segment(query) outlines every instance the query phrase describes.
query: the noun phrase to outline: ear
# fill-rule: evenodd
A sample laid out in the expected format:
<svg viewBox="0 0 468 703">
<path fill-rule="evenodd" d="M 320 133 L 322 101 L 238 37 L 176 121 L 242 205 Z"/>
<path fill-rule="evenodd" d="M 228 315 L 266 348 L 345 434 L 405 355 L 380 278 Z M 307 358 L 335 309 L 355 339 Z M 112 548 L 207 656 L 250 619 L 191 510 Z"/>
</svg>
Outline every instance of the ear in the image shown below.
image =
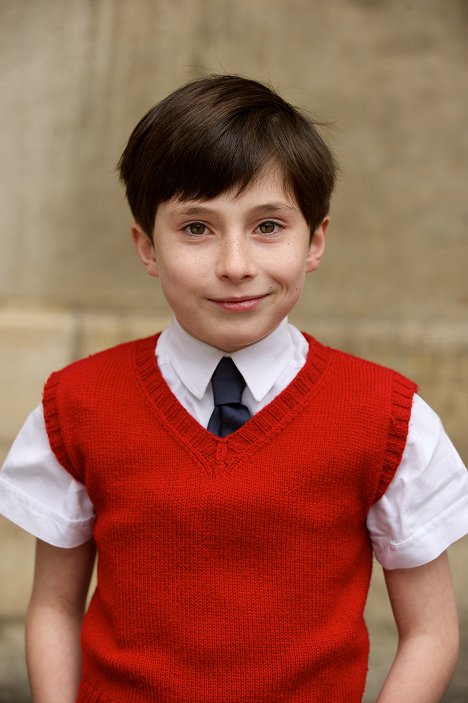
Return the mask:
<svg viewBox="0 0 468 703">
<path fill-rule="evenodd" d="M 153 243 L 146 233 L 142 229 L 138 224 L 134 223 L 131 228 L 132 237 L 137 253 L 146 270 L 149 275 L 157 277 L 159 276 L 159 272 L 156 260 L 155 252 Z"/>
<path fill-rule="evenodd" d="M 316 270 L 320 263 L 325 247 L 326 232 L 330 221 L 330 217 L 326 216 L 313 232 L 306 260 L 306 272 L 311 272 Z"/>
</svg>

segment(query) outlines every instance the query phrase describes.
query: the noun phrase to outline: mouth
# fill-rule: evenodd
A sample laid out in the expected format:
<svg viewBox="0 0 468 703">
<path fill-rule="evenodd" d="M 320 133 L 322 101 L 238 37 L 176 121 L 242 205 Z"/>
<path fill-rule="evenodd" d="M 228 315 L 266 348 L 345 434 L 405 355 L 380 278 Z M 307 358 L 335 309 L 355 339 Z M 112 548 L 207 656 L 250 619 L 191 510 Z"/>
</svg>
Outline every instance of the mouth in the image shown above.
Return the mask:
<svg viewBox="0 0 468 703">
<path fill-rule="evenodd" d="M 261 295 L 251 296 L 216 298 L 209 298 L 211 302 L 225 310 L 234 311 L 247 311 L 256 308 L 267 297 L 266 293 Z"/>
</svg>

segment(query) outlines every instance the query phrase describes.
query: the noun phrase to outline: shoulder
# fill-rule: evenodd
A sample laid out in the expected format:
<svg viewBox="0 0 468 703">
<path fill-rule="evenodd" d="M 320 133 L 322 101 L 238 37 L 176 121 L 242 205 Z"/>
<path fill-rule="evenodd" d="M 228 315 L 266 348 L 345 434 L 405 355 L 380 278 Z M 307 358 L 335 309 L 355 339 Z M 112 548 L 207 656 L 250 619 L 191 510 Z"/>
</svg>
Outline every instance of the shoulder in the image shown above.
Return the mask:
<svg viewBox="0 0 468 703">
<path fill-rule="evenodd" d="M 358 385 L 362 390 L 367 389 L 377 391 L 380 385 L 391 386 L 397 392 L 413 395 L 417 389 L 417 384 L 399 372 L 376 362 L 357 356 L 348 352 L 325 345 L 306 333 L 303 333 L 313 354 L 318 353 L 322 356 L 327 353 L 329 361 L 329 367 L 344 383 Z"/>
<path fill-rule="evenodd" d="M 108 373 L 112 376 L 118 375 L 127 366 L 131 363 L 136 354 L 143 353 L 154 352 L 158 334 L 153 336 L 121 343 L 110 348 L 95 353 L 81 359 L 76 360 L 59 370 L 52 373 L 47 382 L 46 386 L 54 382 L 66 381 L 68 379 L 75 379 L 79 377 L 89 378 L 98 373 L 103 380 Z"/>
<path fill-rule="evenodd" d="M 134 396 L 137 386 L 133 372 L 138 355 L 155 361 L 154 355 L 156 336 L 147 338 L 126 342 L 73 362 L 62 369 L 51 374 L 44 387 L 43 402 L 44 419 L 50 444 L 59 463 L 69 471 L 79 481 L 84 482 L 76 452 L 80 437 L 85 437 L 91 427 L 98 427 L 98 418 L 106 418 L 112 423 L 116 408 L 126 409 Z"/>
<path fill-rule="evenodd" d="M 126 342 L 75 361 L 60 370 L 53 372 L 46 381 L 43 394 L 43 404 L 47 419 L 50 415 L 50 409 L 66 403 L 85 407 L 111 397 L 124 399 L 135 379 L 134 370 L 137 358 L 142 357 L 154 363 L 154 353 L 157 335 L 149 337 Z"/>
<path fill-rule="evenodd" d="M 328 391 L 328 399 L 341 408 L 343 422 L 347 422 L 351 412 L 356 432 L 368 439 L 370 434 L 380 437 L 382 444 L 381 477 L 374 499 L 378 500 L 383 494 L 391 481 L 401 460 L 406 443 L 412 410 L 414 396 L 417 390 L 417 385 L 400 373 L 378 363 L 364 359 L 343 351 L 327 347 L 329 357 L 328 374 L 329 382 L 324 384 Z M 315 345 L 324 350 L 323 345 L 309 337 L 309 345 L 313 355 Z"/>
</svg>

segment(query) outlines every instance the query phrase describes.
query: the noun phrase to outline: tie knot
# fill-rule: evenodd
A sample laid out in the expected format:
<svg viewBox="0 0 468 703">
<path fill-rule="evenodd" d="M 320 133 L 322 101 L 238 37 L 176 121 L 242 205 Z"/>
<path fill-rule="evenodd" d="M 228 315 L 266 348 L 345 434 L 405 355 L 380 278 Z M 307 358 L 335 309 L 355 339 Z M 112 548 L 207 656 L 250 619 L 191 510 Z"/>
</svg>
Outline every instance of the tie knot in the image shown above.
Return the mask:
<svg viewBox="0 0 468 703">
<path fill-rule="evenodd" d="M 242 375 L 237 368 L 231 358 L 227 357 L 223 357 L 220 361 L 213 374 L 212 379 L 212 385 L 214 401 L 214 405 L 221 405 L 233 403 L 241 403 L 242 395 L 246 383 Z"/>
</svg>

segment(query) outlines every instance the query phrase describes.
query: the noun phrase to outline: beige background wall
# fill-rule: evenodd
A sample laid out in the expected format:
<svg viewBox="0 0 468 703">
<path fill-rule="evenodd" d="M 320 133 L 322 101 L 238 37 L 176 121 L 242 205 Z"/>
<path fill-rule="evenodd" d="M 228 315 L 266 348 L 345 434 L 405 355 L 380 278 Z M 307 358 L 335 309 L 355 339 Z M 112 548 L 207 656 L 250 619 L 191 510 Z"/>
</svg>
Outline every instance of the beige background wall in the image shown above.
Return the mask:
<svg viewBox="0 0 468 703">
<path fill-rule="evenodd" d="M 167 310 L 153 281 L 146 279 L 133 254 L 128 232 L 131 220 L 114 169 L 129 133 L 140 116 L 153 104 L 184 81 L 209 72 L 245 74 L 270 83 L 288 99 L 331 123 L 323 132 L 341 163 L 342 173 L 332 208 L 332 222 L 324 265 L 310 280 L 293 320 L 326 341 L 395 367 L 419 381 L 422 395 L 437 409 L 464 457 L 468 460 L 468 238 L 468 106 L 466 87 L 468 59 L 468 6 L 466 0 L 170 0 L 0 0 L 0 175 L 1 248 L 0 265 L 0 449 L 3 456 L 28 412 L 39 402 L 42 385 L 49 372 L 72 359 L 121 340 L 158 329 L 167 319 Z M 32 565 L 32 540 L 4 521 L 0 523 L 0 703 L 20 700 L 25 670 L 17 654 L 20 640 L 18 625 L 24 611 Z M 382 586 L 377 576 L 369 614 L 379 640 L 377 674 L 381 676 L 393 644 L 388 612 L 382 604 Z M 468 624 L 467 585 L 462 567 L 468 553 L 466 540 L 452 551 L 463 621 Z M 468 699 L 468 667 L 460 666 L 449 701 Z"/>
</svg>

